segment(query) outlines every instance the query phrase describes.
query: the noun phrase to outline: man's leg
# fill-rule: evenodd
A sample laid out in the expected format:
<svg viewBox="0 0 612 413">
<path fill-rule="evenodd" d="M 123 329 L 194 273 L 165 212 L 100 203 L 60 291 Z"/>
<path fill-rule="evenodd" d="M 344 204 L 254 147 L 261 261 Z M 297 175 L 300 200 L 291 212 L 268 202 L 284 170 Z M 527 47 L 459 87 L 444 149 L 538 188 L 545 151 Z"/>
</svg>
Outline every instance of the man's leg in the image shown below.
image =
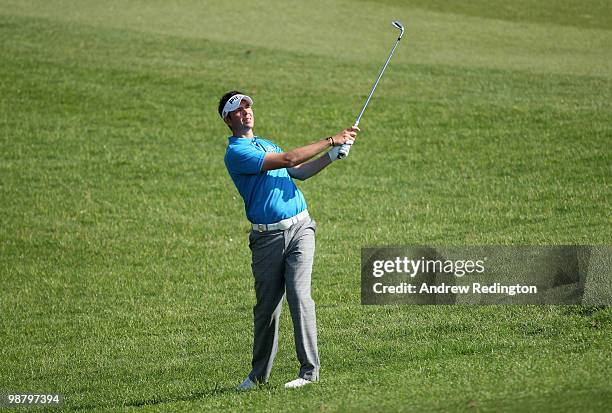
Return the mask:
<svg viewBox="0 0 612 413">
<path fill-rule="evenodd" d="M 253 308 L 254 324 L 254 332 L 252 370 L 248 377 L 254 382 L 264 383 L 268 381 L 278 346 L 278 328 L 285 287 L 283 272 L 283 259 L 284 241 L 283 232 L 261 234 L 253 232 L 250 236 L 250 247 L 252 251 L 252 269 L 255 282 L 256 304 Z"/>
<path fill-rule="evenodd" d="M 311 277 L 315 246 L 315 237 L 316 223 L 311 219 L 307 219 L 304 223 L 300 223 L 289 229 L 286 235 L 287 248 L 285 259 L 285 277 L 287 298 L 293 322 L 296 351 L 300 366 L 299 377 L 311 381 L 317 381 L 319 377 L 319 362 L 316 325 L 315 304 L 311 297 Z"/>
</svg>

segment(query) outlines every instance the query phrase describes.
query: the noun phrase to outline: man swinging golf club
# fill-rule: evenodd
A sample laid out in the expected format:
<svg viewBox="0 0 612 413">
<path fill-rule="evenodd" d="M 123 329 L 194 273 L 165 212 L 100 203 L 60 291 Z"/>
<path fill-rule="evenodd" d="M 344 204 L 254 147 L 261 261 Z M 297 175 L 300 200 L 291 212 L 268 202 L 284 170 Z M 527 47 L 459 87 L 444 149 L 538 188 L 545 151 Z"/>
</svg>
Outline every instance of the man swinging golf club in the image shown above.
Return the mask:
<svg viewBox="0 0 612 413">
<path fill-rule="evenodd" d="M 219 114 L 232 131 L 224 159 L 227 170 L 244 201 L 246 214 L 252 225 L 248 243 L 252 252 L 252 270 L 255 282 L 256 304 L 253 309 L 254 331 L 252 369 L 247 378 L 238 386 L 236 390 L 248 390 L 268 381 L 277 350 L 279 322 L 283 299 L 286 295 L 293 323 L 296 351 L 300 367 L 298 378 L 285 384 L 285 388 L 296 388 L 318 381 L 320 368 L 317 344 L 315 305 L 311 297 L 311 275 L 314 255 L 316 222 L 308 215 L 306 200 L 291 178 L 302 180 L 310 178 L 339 158 L 339 151 L 342 145 L 352 145 L 356 137 L 357 127 L 348 128 L 332 136 L 286 152 L 270 141 L 261 138 L 253 134 L 254 118 L 252 98 L 238 91 L 232 91 L 225 94 L 219 102 Z M 317 158 L 323 151 L 328 153 Z"/>
</svg>

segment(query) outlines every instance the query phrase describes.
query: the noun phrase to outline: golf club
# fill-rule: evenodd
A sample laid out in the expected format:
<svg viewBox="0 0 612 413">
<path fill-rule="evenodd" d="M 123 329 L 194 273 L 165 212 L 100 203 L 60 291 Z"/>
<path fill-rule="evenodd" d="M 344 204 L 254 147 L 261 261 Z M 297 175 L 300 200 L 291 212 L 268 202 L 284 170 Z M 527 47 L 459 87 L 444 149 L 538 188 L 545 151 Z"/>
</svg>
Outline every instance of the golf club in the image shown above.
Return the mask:
<svg viewBox="0 0 612 413">
<path fill-rule="evenodd" d="M 393 55 L 395 50 L 399 43 L 402 37 L 404 32 L 404 28 L 400 21 L 395 20 L 390 24 L 401 31 L 396 41 L 386 62 L 382 68 L 362 109 L 357 118 L 355 123 L 353 127 L 358 127 L 360 120 L 363 115 L 374 92 L 383 74 Z M 339 151 L 338 158 L 343 158 L 347 156 L 350 150 L 351 146 L 344 144 Z"/>
</svg>

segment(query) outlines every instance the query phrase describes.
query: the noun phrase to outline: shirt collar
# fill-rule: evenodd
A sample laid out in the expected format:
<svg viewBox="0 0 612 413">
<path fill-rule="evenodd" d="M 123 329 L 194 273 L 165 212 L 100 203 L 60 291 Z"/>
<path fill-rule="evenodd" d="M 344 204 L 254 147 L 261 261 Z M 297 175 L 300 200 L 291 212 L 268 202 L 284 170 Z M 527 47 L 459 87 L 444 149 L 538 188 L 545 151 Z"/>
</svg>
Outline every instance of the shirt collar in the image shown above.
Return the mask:
<svg viewBox="0 0 612 413">
<path fill-rule="evenodd" d="M 243 144 L 252 143 L 256 142 L 256 141 L 258 137 L 256 135 L 252 138 L 243 138 L 235 136 L 230 136 L 228 139 L 230 144 L 234 143 Z"/>
</svg>

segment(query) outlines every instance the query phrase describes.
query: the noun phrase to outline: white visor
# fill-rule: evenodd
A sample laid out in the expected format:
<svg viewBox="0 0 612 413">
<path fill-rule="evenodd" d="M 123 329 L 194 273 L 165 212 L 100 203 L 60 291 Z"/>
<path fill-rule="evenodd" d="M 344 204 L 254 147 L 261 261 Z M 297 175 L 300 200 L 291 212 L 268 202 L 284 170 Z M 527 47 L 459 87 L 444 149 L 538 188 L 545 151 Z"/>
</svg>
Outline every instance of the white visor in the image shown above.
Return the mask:
<svg viewBox="0 0 612 413">
<path fill-rule="evenodd" d="M 239 108 L 242 100 L 246 100 L 251 106 L 253 104 L 253 100 L 248 96 L 240 94 L 238 94 L 231 97 L 225 104 L 221 114 L 221 118 L 225 119 L 228 114 Z"/>
</svg>

